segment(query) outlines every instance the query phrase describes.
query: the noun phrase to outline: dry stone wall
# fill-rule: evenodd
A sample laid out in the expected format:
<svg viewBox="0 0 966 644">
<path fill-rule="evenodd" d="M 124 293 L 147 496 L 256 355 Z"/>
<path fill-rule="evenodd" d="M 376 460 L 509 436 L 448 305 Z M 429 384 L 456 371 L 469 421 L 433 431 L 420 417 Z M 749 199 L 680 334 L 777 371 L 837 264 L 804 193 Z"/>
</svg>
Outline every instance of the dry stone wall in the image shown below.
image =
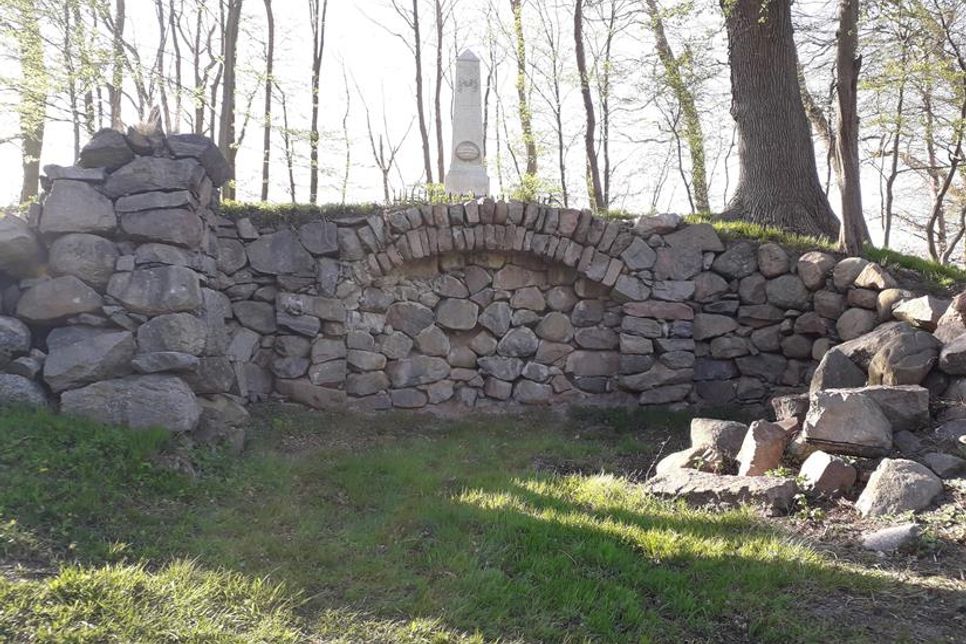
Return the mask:
<svg viewBox="0 0 966 644">
<path fill-rule="evenodd" d="M 635 222 L 604 220 L 584 211 L 487 199 L 452 205 L 433 205 L 295 221 L 217 215 L 217 188 L 228 178 L 227 165 L 212 143 L 195 135 L 145 136 L 104 131 L 85 148 L 76 167 L 46 167 L 46 196 L 27 224 L 9 217 L 0 221 L 0 269 L 7 275 L 2 297 L 0 398 L 55 402 L 65 411 L 135 426 L 159 425 L 217 435 L 244 416 L 243 402 L 278 397 L 321 408 L 408 409 L 444 404 L 477 407 L 511 404 L 539 405 L 586 401 L 650 405 L 750 404 L 806 387 L 819 360 L 833 344 L 861 336 L 891 316 L 892 305 L 904 297 L 886 271 L 861 259 L 838 260 L 824 252 L 793 253 L 775 244 L 722 240 L 709 224 L 687 224 L 675 215 L 644 216 Z"/>
</svg>

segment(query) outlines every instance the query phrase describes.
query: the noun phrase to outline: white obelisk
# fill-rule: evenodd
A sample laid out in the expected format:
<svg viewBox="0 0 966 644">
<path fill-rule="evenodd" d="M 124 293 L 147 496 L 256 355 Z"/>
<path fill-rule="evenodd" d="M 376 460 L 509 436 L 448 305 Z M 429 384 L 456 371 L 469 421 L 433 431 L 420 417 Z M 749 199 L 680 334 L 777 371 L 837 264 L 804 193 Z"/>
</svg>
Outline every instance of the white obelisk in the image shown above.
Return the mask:
<svg viewBox="0 0 966 644">
<path fill-rule="evenodd" d="M 453 107 L 452 154 L 450 167 L 445 179 L 445 189 L 450 194 L 464 194 L 471 193 L 477 196 L 487 196 L 489 192 L 489 178 L 486 172 L 482 151 L 483 144 L 482 102 L 480 60 L 473 52 L 467 49 L 456 59 L 455 90 Z"/>
</svg>

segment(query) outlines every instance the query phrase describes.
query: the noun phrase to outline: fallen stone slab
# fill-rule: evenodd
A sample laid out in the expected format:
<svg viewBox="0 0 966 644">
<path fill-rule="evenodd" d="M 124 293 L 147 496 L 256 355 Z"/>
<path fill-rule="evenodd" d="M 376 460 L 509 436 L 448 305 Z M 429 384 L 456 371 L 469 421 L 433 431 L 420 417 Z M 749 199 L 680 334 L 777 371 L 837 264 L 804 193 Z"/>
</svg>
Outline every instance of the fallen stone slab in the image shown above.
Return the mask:
<svg viewBox="0 0 966 644">
<path fill-rule="evenodd" d="M 882 324 L 871 332 L 836 346 L 836 350 L 840 351 L 862 369 L 867 370 L 873 357 L 888 340 L 903 333 L 911 333 L 915 331 L 914 327 L 905 322 L 898 321 Z"/>
<path fill-rule="evenodd" d="M 693 447 L 712 447 L 719 451 L 728 458 L 736 459 L 749 426 L 741 422 L 706 418 L 693 418 L 690 424 L 690 439 Z"/>
<path fill-rule="evenodd" d="M 733 461 L 712 446 L 697 446 L 669 454 L 656 464 L 655 471 L 657 475 L 665 474 L 677 469 L 688 468 L 706 472 L 719 474 L 723 473 Z"/>
<path fill-rule="evenodd" d="M 877 552 L 890 553 L 914 542 L 920 537 L 921 530 L 916 523 L 907 523 L 899 525 L 892 526 L 861 535 L 861 543 L 863 548 Z"/>
<path fill-rule="evenodd" d="M 804 424 L 803 435 L 807 442 L 831 453 L 873 457 L 886 455 L 891 448 L 893 428 L 890 420 L 875 401 L 858 390 L 838 390 L 817 391 L 811 401 L 811 405 Z"/>
<path fill-rule="evenodd" d="M 929 391 L 925 387 L 913 385 L 871 385 L 866 387 L 850 388 L 844 388 L 830 391 L 839 391 L 849 393 L 860 393 L 870 398 L 877 403 L 891 423 L 894 431 L 916 430 L 929 424 Z"/>
<path fill-rule="evenodd" d="M 194 393 L 188 385 L 178 377 L 166 375 L 139 375 L 98 382 L 85 387 L 64 392 L 61 397 L 61 413 L 87 418 L 101 423 L 125 426 L 134 429 L 142 429 L 158 427 L 174 432 L 193 431 L 200 417 L 200 408 Z"/>
<path fill-rule="evenodd" d="M 645 491 L 660 497 L 669 498 L 680 498 L 693 505 L 700 506 L 712 505 L 729 506 L 744 504 L 761 506 L 773 513 L 787 510 L 791 505 L 797 490 L 795 480 L 790 478 L 725 475 L 712 474 L 690 469 L 677 469 L 650 479 L 643 486 Z"/>
<path fill-rule="evenodd" d="M 831 496 L 843 494 L 849 491 L 855 483 L 857 476 L 856 468 L 851 465 L 842 458 L 822 451 L 816 451 L 806 458 L 800 470 L 799 476 L 805 481 L 805 488 L 822 495 Z"/>
<path fill-rule="evenodd" d="M 784 428 L 776 424 L 760 420 L 751 424 L 743 440 L 742 445 L 737 457 L 739 464 L 738 474 L 745 476 L 760 476 L 771 470 L 779 467 L 786 446 L 790 438 Z"/>
<path fill-rule="evenodd" d="M 936 363 L 942 346 L 941 342 L 930 333 L 923 331 L 919 331 L 911 334 L 900 334 L 885 342 L 873 358 L 869 367 L 869 385 L 920 385 Z"/>
<path fill-rule="evenodd" d="M 939 322 L 950 305 L 950 300 L 938 298 L 930 295 L 926 295 L 921 297 L 905 300 L 895 305 L 892 309 L 892 315 L 896 320 L 905 321 L 916 327 L 929 331 L 935 331 Z"/>
<path fill-rule="evenodd" d="M 855 387 L 860 387 L 866 384 L 867 378 L 865 371 L 859 367 L 840 350 L 833 348 L 824 355 L 814 373 L 810 383 L 810 393 L 822 390 Z"/>
<path fill-rule="evenodd" d="M 909 511 L 915 512 L 930 506 L 943 491 L 942 480 L 924 465 L 906 459 L 883 459 L 872 475 L 856 503 L 856 509 L 864 516 L 894 515 Z"/>
<path fill-rule="evenodd" d="M 922 459 L 925 464 L 942 479 L 951 479 L 960 477 L 966 475 L 966 459 L 961 458 L 954 455 L 942 452 L 932 452 L 924 455 Z"/>
</svg>

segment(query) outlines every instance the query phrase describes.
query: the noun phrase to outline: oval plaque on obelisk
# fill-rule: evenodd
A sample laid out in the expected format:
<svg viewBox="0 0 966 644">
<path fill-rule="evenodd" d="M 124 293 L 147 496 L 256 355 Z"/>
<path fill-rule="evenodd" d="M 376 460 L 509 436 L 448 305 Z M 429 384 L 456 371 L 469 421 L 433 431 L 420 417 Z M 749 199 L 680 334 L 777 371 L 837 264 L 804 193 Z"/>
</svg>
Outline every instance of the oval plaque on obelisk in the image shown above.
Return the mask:
<svg viewBox="0 0 966 644">
<path fill-rule="evenodd" d="M 470 162 L 479 159 L 480 155 L 479 147 L 474 143 L 469 141 L 465 141 L 458 144 L 455 151 L 456 157 L 462 161 Z"/>
</svg>

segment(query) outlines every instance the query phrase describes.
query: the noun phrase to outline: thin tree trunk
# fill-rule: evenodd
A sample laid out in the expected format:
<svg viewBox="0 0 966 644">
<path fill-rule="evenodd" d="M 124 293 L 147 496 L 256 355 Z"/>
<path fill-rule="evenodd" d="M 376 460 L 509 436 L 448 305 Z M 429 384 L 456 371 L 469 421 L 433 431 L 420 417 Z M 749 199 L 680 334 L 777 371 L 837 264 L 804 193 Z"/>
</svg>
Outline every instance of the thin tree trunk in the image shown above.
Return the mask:
<svg viewBox="0 0 966 644">
<path fill-rule="evenodd" d="M 437 176 L 441 183 L 445 175 L 444 154 L 443 125 L 441 99 L 441 94 L 443 79 L 443 42 L 444 20 L 442 0 L 435 0 L 436 38 L 436 80 L 434 102 L 437 151 Z"/>
<path fill-rule="evenodd" d="M 656 49 L 669 86 L 681 111 L 684 123 L 684 136 L 686 140 L 691 161 L 691 184 L 694 196 L 694 208 L 700 212 L 711 212 L 708 194 L 708 185 L 703 130 L 694 95 L 686 83 L 682 72 L 681 63 L 668 42 L 661 12 L 655 0 L 646 0 L 650 28 L 655 38 Z"/>
<path fill-rule="evenodd" d="M 798 63 L 791 20 L 790 0 L 771 0 L 764 4 L 757 0 L 722 0 L 728 36 L 732 94 L 731 112 L 738 127 L 740 169 L 736 191 L 722 217 L 728 219 L 741 219 L 799 233 L 834 238 L 838 235 L 839 223 L 829 205 L 818 177 L 812 141 L 797 82 Z"/>
<path fill-rule="evenodd" d="M 424 172 L 427 184 L 433 183 L 433 177 L 430 150 L 429 136 L 424 105 L 423 84 L 421 58 L 422 49 L 418 6 L 420 0 L 412 0 L 412 10 L 413 48 L 415 67 L 416 96 L 417 110 L 423 155 Z M 438 177 L 442 183 L 443 177 Z"/>
<path fill-rule="evenodd" d="M 583 0 L 576 0 L 574 14 L 574 30 L 576 58 L 582 97 L 586 116 L 585 139 L 585 147 L 588 176 L 589 199 L 592 210 L 599 211 L 605 206 L 602 201 L 603 193 L 595 146 L 595 134 L 596 122 L 593 103 L 588 76 L 583 37 Z"/>
<path fill-rule="evenodd" d="M 263 143 L 261 193 L 260 197 L 262 201 L 268 201 L 270 178 L 271 148 L 272 118 L 272 97 L 275 36 L 274 17 L 272 6 L 272 0 L 264 0 L 267 24 L 267 42 L 263 120 Z"/>
<path fill-rule="evenodd" d="M 115 12 L 112 39 L 112 65 L 113 69 L 111 83 L 109 87 L 109 96 L 111 120 L 111 127 L 119 130 L 123 127 L 121 116 L 121 104 L 123 77 L 124 56 L 123 47 L 123 37 L 126 18 L 126 11 L 125 0 L 115 0 Z"/>
<path fill-rule="evenodd" d="M 180 132 L 183 106 L 182 57 L 179 34 L 177 27 L 183 13 L 183 0 L 178 7 L 182 10 L 176 13 L 174 0 L 170 0 L 169 9 L 169 27 L 172 37 L 173 50 L 174 54 L 175 94 L 175 102 L 173 128 L 173 132 Z"/>
<path fill-rule="evenodd" d="M 165 131 L 172 131 L 172 123 L 171 112 L 168 100 L 166 84 L 168 80 L 165 68 L 165 60 L 164 55 L 167 42 L 169 20 L 165 17 L 165 6 L 163 0 L 155 0 L 159 34 L 159 42 L 156 57 L 156 72 L 162 112 Z"/>
<path fill-rule="evenodd" d="M 319 176 L 319 148 L 320 138 L 318 125 L 320 104 L 320 80 L 322 59 L 325 45 L 326 23 L 328 0 L 322 0 L 321 11 L 319 5 L 319 0 L 309 0 L 313 39 L 312 82 L 312 100 L 310 134 L 310 203 L 315 204 L 318 200 Z"/>
<path fill-rule="evenodd" d="M 36 7 L 32 2 L 19 3 L 19 23 L 16 35 L 20 60 L 22 77 L 18 110 L 20 135 L 22 140 L 22 159 L 23 179 L 20 200 L 23 204 L 33 200 L 37 197 L 40 171 L 40 160 L 44 139 L 48 83 L 48 76 L 44 56 L 44 43 Z"/>
<path fill-rule="evenodd" d="M 76 24 L 72 25 L 71 21 L 72 16 L 70 3 L 64 3 L 63 10 L 63 25 L 64 33 L 63 52 L 65 67 L 67 74 L 67 83 L 68 101 L 71 115 L 72 127 L 74 159 L 79 159 L 80 147 L 81 114 L 78 106 L 77 85 L 78 74 L 74 58 L 74 49 L 71 35 L 75 29 L 80 30 Z"/>
<path fill-rule="evenodd" d="M 908 58 L 908 52 L 905 40 L 903 40 L 903 44 L 900 62 L 902 75 L 898 89 L 896 112 L 896 130 L 892 142 L 890 172 L 886 182 L 886 186 L 884 202 L 884 220 L 883 224 L 884 234 L 883 247 L 889 249 L 890 243 L 894 212 L 894 185 L 898 175 L 898 168 L 900 152 L 900 145 L 903 126 L 904 106 L 906 79 L 906 65 Z"/>
<path fill-rule="evenodd" d="M 228 9 L 225 25 L 222 94 L 222 103 L 218 135 L 219 149 L 228 161 L 232 177 L 234 176 L 237 148 L 235 138 L 235 101 L 237 45 L 243 0 L 229 0 Z M 222 190 L 223 198 L 230 200 L 235 198 L 235 187 L 233 180 L 226 183 Z"/>
<path fill-rule="evenodd" d="M 526 174 L 532 177 L 536 177 L 538 165 L 536 144 L 532 126 L 532 116 L 526 86 L 526 46 L 523 28 L 521 0 L 510 0 L 513 16 L 517 69 L 516 86 L 518 97 L 519 114 L 521 125 L 522 136 L 526 151 Z"/>
<path fill-rule="evenodd" d="M 289 183 L 289 195 L 292 204 L 296 203 L 296 186 L 294 176 L 294 153 L 292 144 L 287 105 L 287 96 L 276 83 L 276 90 L 279 96 L 282 109 L 283 126 L 282 133 L 287 172 Z"/>
<path fill-rule="evenodd" d="M 860 163 L 858 146 L 859 120 L 857 105 L 857 83 L 862 61 L 857 54 L 858 34 L 859 0 L 839 0 L 839 26 L 837 38 L 837 84 L 836 88 L 838 112 L 836 156 L 840 170 L 838 180 L 842 203 L 842 213 L 839 246 L 850 255 L 859 255 L 869 237 L 862 206 Z"/>
</svg>

